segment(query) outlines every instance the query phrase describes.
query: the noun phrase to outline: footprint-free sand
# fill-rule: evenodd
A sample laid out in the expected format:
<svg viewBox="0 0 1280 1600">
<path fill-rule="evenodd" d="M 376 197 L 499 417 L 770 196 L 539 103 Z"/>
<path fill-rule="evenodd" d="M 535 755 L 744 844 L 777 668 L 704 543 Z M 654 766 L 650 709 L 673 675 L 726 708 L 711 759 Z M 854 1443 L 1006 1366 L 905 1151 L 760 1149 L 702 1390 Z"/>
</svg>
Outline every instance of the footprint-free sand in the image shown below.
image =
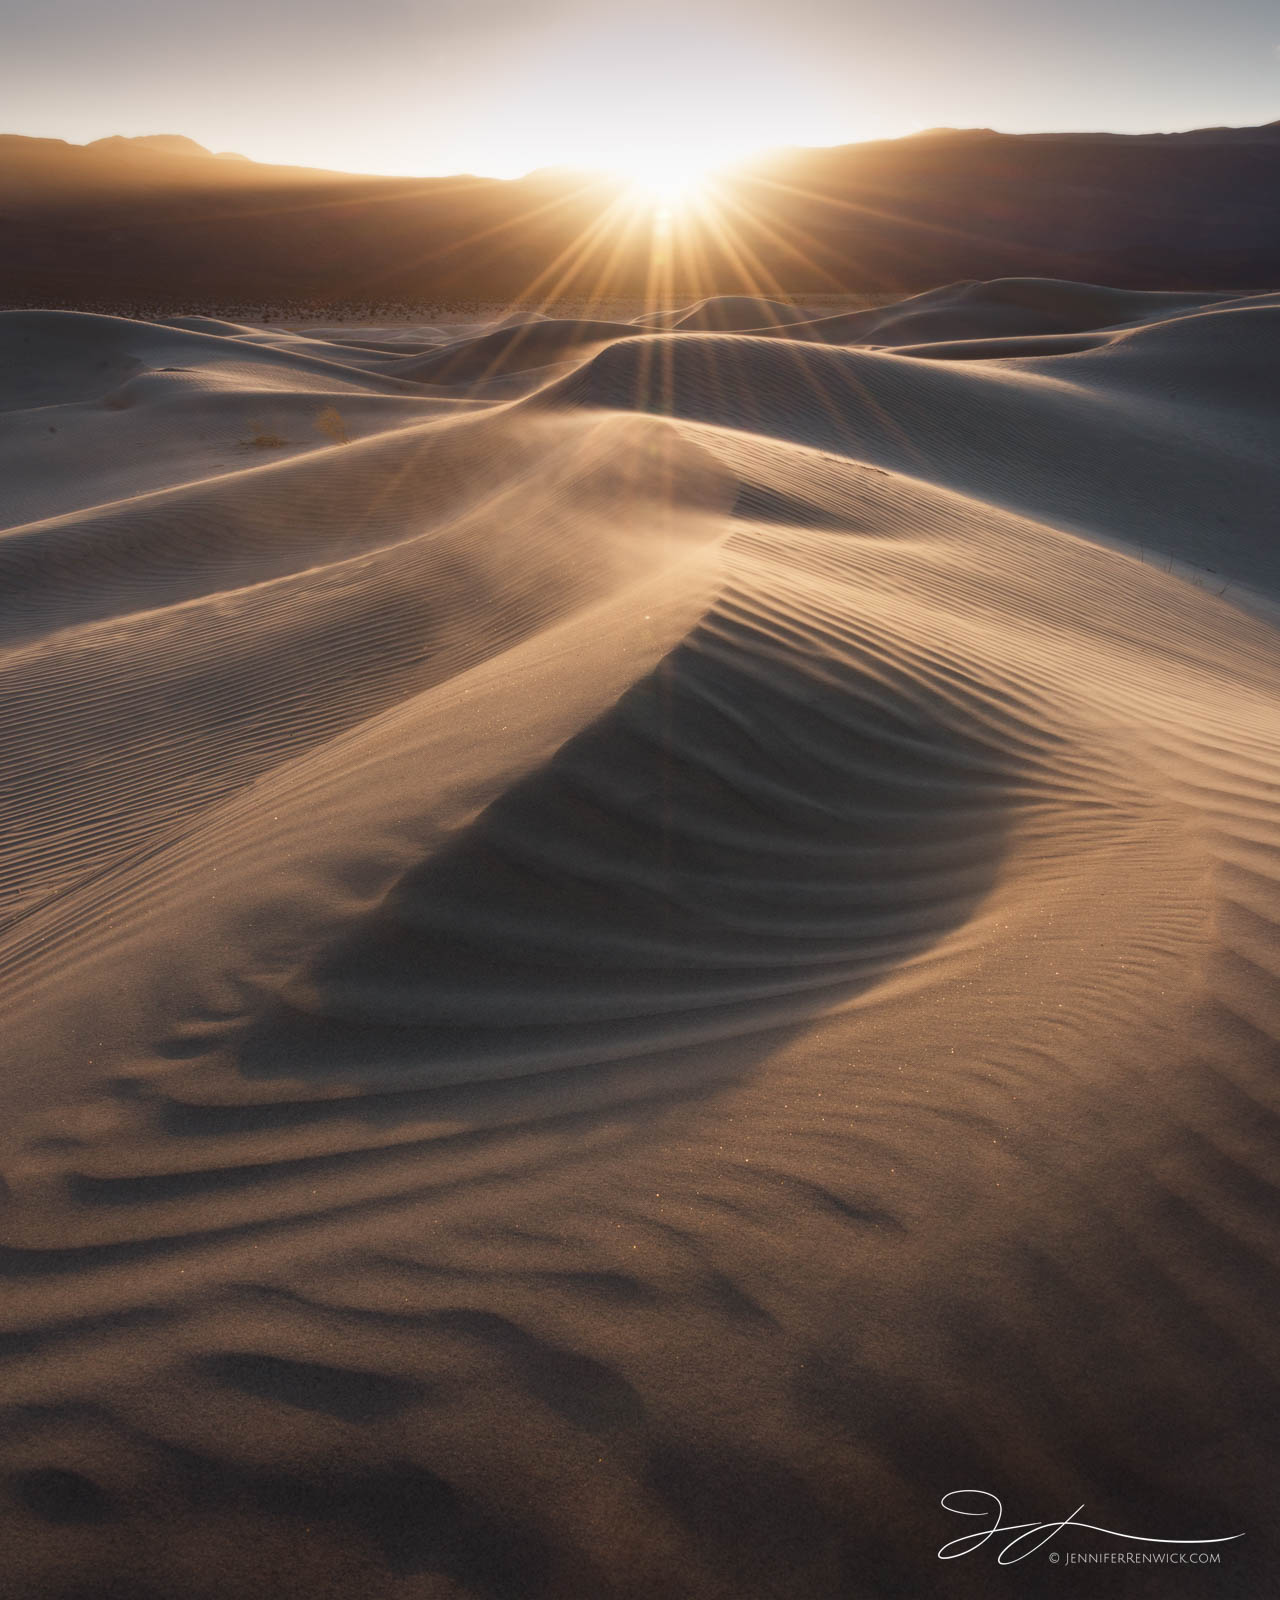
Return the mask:
<svg viewBox="0 0 1280 1600">
<path fill-rule="evenodd" d="M 0 1500 L 6 1597 L 135 1600 L 809 1600 L 1011 1594 L 1261 1596 L 1274 1581 L 1280 1422 L 1280 1044 L 1280 296 L 1148 294 L 1025 278 L 955 285 L 889 306 L 824 316 L 737 297 L 634 320 L 514 317 L 494 326 L 284 333 L 194 317 L 158 324 L 69 312 L 0 313 L 0 1086 Z M 999 1494 L 1010 1522 L 1066 1518 L 1159 1539 L 1224 1539 L 1219 1567 L 998 1565 L 996 1544 L 944 1563 L 937 1551 L 976 1525 L 939 1504 L 963 1488 Z M 1054 1550 L 1156 1549 L 1066 1534 Z"/>
</svg>

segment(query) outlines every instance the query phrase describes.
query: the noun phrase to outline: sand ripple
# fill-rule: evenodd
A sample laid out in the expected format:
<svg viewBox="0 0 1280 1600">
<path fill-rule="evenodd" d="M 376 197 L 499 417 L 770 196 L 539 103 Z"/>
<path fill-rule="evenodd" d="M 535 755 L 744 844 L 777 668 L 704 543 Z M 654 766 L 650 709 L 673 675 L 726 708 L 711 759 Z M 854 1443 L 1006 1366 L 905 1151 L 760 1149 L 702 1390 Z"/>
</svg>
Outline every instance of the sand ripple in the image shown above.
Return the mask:
<svg viewBox="0 0 1280 1600">
<path fill-rule="evenodd" d="M 1244 1533 L 1214 1572 L 1091 1567 L 1091 1595 L 1263 1594 L 1275 1565 L 1280 1015 L 1280 707 L 1275 297 L 1146 295 L 1043 280 L 1000 280 L 832 319 L 744 296 L 623 323 L 514 318 L 472 334 L 308 339 L 194 317 L 159 325 L 59 312 L 1 313 L 0 675 L 7 754 L 0 798 L 0 998 L 9 1100 L 0 1160 L 0 1458 L 8 1592 L 18 1596 L 535 1596 L 571 1600 L 992 1594 L 1003 1575 L 986 1552 L 940 1566 L 950 1490 L 986 1487 L 1018 1518 L 1066 1516 L 1175 1539 Z"/>
</svg>

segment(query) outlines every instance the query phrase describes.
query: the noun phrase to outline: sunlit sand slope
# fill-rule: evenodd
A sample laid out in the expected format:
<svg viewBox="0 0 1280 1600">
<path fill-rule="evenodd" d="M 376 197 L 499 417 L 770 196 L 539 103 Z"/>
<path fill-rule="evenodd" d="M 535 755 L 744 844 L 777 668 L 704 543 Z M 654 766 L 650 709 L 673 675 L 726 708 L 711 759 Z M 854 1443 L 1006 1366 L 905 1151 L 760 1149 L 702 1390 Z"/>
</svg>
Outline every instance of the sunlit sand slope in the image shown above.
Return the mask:
<svg viewBox="0 0 1280 1600">
<path fill-rule="evenodd" d="M 164 325 L 63 313 L 0 313 L 0 540 L 2 1200 L 0 1204 L 0 1502 L 7 1596 L 45 1600 L 298 1597 L 788 1600 L 1046 1593 L 1048 1550 L 1162 1549 L 1069 1530 L 1023 1564 L 997 1565 L 1002 1539 L 946 1563 L 937 1551 L 976 1526 L 939 1504 L 952 1490 L 989 1490 L 1012 1522 L 1079 1520 L 1152 1539 L 1221 1540 L 1217 1567 L 1098 1565 L 1059 1580 L 1093 1596 L 1261 1595 L 1276 1572 L 1280 1252 L 1280 543 L 1280 303 L 1013 280 L 956 286 L 856 317 L 810 319 L 768 301 L 709 302 L 639 325 L 541 318 L 413 343 L 271 334 L 199 317 Z"/>
</svg>

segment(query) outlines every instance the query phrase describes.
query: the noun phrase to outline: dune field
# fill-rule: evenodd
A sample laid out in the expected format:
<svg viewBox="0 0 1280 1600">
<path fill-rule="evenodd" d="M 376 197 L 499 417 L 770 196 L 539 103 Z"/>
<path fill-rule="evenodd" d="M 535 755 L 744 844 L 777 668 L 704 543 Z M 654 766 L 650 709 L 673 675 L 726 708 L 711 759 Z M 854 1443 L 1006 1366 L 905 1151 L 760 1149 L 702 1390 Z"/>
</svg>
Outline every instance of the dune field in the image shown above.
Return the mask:
<svg viewBox="0 0 1280 1600">
<path fill-rule="evenodd" d="M 629 320 L 514 315 L 480 326 L 284 333 L 192 316 L 154 323 L 65 311 L 0 312 L 0 691 L 4 731 L 0 887 L 0 1519 L 7 1600 L 855 1600 L 875 1596 L 1259 1596 L 1276 1591 L 1280 1414 L 1280 938 L 1280 295 L 1140 293 L 1044 279 L 995 279 L 835 315 L 732 296 Z M 967 1489 L 1001 1497 L 1006 1522 L 1089 1522 L 1002 1566 L 1004 1539 L 938 1554 L 983 1523 L 942 1498 Z M 1211 1563 L 1050 1565 L 1049 1552 L 1211 1552 Z"/>
</svg>

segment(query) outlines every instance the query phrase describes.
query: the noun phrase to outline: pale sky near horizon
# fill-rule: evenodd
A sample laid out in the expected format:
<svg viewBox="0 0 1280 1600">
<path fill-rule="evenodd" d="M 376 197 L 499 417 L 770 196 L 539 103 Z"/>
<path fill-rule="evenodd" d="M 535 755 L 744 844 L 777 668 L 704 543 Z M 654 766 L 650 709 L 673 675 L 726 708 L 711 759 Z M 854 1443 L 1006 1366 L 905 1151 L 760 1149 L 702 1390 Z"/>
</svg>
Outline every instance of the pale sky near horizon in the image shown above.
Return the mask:
<svg viewBox="0 0 1280 1600">
<path fill-rule="evenodd" d="M 649 0 L 643 4 L 591 0 L 143 0 L 0 0 L 0 130 L 83 142 L 110 134 L 183 133 L 216 150 L 236 150 L 258 160 L 384 173 L 427 174 L 466 171 L 509 177 L 543 165 L 708 165 L 779 144 L 836 144 L 942 126 L 989 126 L 1012 132 L 1078 129 L 1165 131 L 1217 124 L 1246 125 L 1280 118 L 1280 14 L 1269 0 L 963 0 L 773 0 Z"/>
</svg>

